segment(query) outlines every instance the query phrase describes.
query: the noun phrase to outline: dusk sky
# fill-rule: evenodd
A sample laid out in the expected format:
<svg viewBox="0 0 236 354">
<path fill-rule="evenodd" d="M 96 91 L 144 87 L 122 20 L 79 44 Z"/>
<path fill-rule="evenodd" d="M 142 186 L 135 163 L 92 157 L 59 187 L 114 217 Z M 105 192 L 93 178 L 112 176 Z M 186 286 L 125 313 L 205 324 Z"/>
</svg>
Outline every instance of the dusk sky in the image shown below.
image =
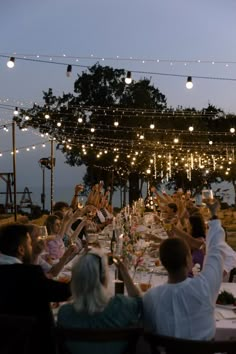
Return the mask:
<svg viewBox="0 0 236 354">
<path fill-rule="evenodd" d="M 31 55 L 47 55 L 57 60 L 56 56 L 87 57 L 91 55 L 102 57 L 138 58 L 140 61 L 103 60 L 100 64 L 142 72 L 182 74 L 188 76 L 201 76 L 236 79 L 236 48 L 235 44 L 236 24 L 235 18 L 236 10 L 236 0 L 145 0 L 40 0 L 2 0 L 0 15 L 1 30 L 0 35 L 0 55 L 26 54 Z M 6 68 L 6 59 L 0 57 L 0 102 L 20 107 L 21 102 L 24 107 L 30 107 L 33 102 L 42 102 L 42 91 L 51 87 L 56 95 L 73 91 L 73 84 L 81 70 L 77 67 L 72 67 L 72 76 L 68 79 L 65 74 L 66 66 L 55 65 L 17 60 L 13 69 Z M 192 90 L 187 90 L 185 86 L 186 78 L 141 74 L 133 75 L 136 80 L 145 77 L 151 78 L 151 82 L 166 96 L 168 105 L 201 108 L 211 103 L 227 112 L 236 113 L 236 101 L 235 97 L 236 81 L 193 79 L 194 86 Z M 50 148 L 37 148 L 28 152 L 22 149 L 17 156 L 17 188 L 20 192 L 27 185 L 32 192 L 41 186 L 42 176 L 38 161 L 42 157 L 50 156 Z M 57 153 L 55 175 L 55 200 L 61 199 L 61 185 L 71 186 L 71 194 L 73 194 L 73 185 L 82 181 L 84 168 L 72 168 L 65 164 L 63 154 Z M 11 128 L 8 133 L 0 129 L 0 151 L 4 153 L 0 160 L 0 172 L 12 172 L 11 143 Z M 44 140 L 34 132 L 17 132 L 17 148 L 31 146 L 36 143 L 40 143 Z M 0 125 L 11 122 L 13 112 L 0 109 Z M 79 60 L 78 64 L 89 65 L 95 64 L 95 60 Z M 75 59 L 64 58 L 64 62 L 73 65 Z M 150 59 L 168 60 L 164 62 L 149 62 Z M 4 191 L 5 186 L 0 181 L 0 191 Z M 40 200 L 35 191 L 32 199 Z M 198 64 L 197 60 L 210 62 Z M 187 63 L 194 59 L 196 63 Z M 48 175 L 47 185 L 50 180 Z"/>
</svg>

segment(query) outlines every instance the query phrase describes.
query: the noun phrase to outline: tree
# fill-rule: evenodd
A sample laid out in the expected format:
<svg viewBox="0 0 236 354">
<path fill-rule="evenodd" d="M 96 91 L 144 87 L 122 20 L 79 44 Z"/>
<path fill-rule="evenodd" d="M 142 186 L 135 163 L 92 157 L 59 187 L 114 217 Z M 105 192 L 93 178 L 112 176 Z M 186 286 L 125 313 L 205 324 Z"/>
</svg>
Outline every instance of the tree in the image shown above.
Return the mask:
<svg viewBox="0 0 236 354">
<path fill-rule="evenodd" d="M 167 107 L 166 98 L 159 90 L 152 85 L 149 79 L 145 78 L 129 85 L 125 85 L 125 71 L 96 64 L 78 76 L 74 84 L 74 93 L 64 94 L 58 97 L 54 95 L 51 89 L 43 93 L 44 105 L 40 106 L 35 105 L 30 109 L 21 111 L 21 116 L 14 118 L 20 128 L 30 126 L 55 139 L 58 143 L 57 148 L 64 152 L 67 164 L 79 166 L 84 163 L 87 167 L 85 181 L 88 187 L 102 179 L 107 187 L 121 186 L 126 192 L 126 183 L 129 179 L 130 193 L 129 203 L 140 196 L 140 181 L 148 180 L 155 184 L 167 179 L 171 181 L 176 178 L 178 185 L 187 188 L 200 189 L 204 180 L 209 179 L 228 168 L 223 162 L 226 157 L 226 151 L 234 146 L 235 136 L 228 131 L 235 118 L 234 115 L 225 115 L 222 110 L 212 105 L 200 110 L 179 107 L 175 109 Z"/>
</svg>

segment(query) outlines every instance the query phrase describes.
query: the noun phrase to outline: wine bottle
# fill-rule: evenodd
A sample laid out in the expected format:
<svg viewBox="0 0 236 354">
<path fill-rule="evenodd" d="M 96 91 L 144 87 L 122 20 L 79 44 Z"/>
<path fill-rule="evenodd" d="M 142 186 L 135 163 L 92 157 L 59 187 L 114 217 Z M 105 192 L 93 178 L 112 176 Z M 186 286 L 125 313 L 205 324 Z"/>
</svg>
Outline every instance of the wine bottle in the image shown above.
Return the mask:
<svg viewBox="0 0 236 354">
<path fill-rule="evenodd" d="M 111 240 L 110 249 L 112 254 L 114 254 L 116 252 L 117 242 L 116 233 L 114 228 L 113 231 Z"/>
</svg>

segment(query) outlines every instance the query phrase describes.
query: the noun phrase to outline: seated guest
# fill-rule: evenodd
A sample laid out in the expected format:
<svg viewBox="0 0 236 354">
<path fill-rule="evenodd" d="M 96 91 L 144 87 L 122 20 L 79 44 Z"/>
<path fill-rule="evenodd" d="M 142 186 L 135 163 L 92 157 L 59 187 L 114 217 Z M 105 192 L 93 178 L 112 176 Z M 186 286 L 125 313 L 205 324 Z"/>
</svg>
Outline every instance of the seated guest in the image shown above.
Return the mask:
<svg viewBox="0 0 236 354">
<path fill-rule="evenodd" d="M 195 278 L 188 278 L 188 273 L 191 266 L 191 258 L 190 249 L 184 240 L 176 237 L 165 240 L 160 247 L 160 259 L 163 265 L 168 270 L 168 281 L 167 283 L 149 290 L 143 297 L 144 313 L 145 323 L 148 328 L 155 333 L 183 338 L 202 340 L 210 340 L 214 338 L 215 332 L 215 322 L 214 309 L 220 286 L 222 280 L 223 266 L 224 231 L 219 220 L 215 214 L 218 203 L 214 202 L 208 205 L 212 217 L 209 223 L 209 230 L 206 239 L 206 243 L 207 251 L 202 271 Z"/>
<path fill-rule="evenodd" d="M 63 268 L 68 261 L 70 261 L 71 257 L 77 253 L 78 251 L 76 245 L 70 245 L 66 251 L 64 253 L 60 259 L 59 262 L 54 265 L 53 265 L 48 262 L 42 257 L 42 253 L 45 251 L 45 244 L 44 240 L 40 239 L 40 230 L 38 226 L 33 224 L 26 224 L 27 228 L 31 238 L 32 246 L 32 264 L 35 264 L 40 265 L 48 278 L 53 278 L 57 276 Z"/>
<path fill-rule="evenodd" d="M 54 354 L 53 342 L 51 335 L 53 327 L 53 318 L 50 306 L 50 302 L 66 301 L 70 295 L 70 289 L 68 284 L 57 282 L 47 278 L 40 266 L 31 264 L 32 252 L 32 248 L 31 239 L 26 225 L 14 223 L 5 225 L 0 228 L 0 276 L 1 280 L 0 303 L 0 313 L 35 317 L 38 323 L 40 335 L 40 341 L 35 343 L 35 347 L 32 353 L 41 353 Z"/>
<path fill-rule="evenodd" d="M 82 256 L 72 270 L 71 290 L 72 290 L 73 303 L 63 305 L 60 309 L 58 315 L 58 325 L 63 327 L 84 328 L 113 328 L 126 327 L 131 325 L 137 323 L 140 318 L 142 310 L 142 302 L 138 288 L 133 283 L 123 263 L 118 261 L 118 267 L 122 275 L 129 296 L 119 295 L 111 296 L 108 286 L 108 274 L 107 257 L 103 255 L 99 249 L 93 249 Z M 103 353 L 119 353 L 123 352 L 125 343 L 120 343 L 115 346 L 110 343 L 80 343 L 70 345 L 70 353 L 94 353 L 98 354 Z"/>
<path fill-rule="evenodd" d="M 49 257 L 48 258 L 49 261 L 52 262 L 61 258 L 65 251 L 65 246 L 63 240 L 64 234 L 62 231 L 62 223 L 59 217 L 55 215 L 49 215 L 45 221 L 45 225 L 47 228 L 48 235 L 51 237 L 47 240 L 46 244 L 48 252 Z"/>
</svg>

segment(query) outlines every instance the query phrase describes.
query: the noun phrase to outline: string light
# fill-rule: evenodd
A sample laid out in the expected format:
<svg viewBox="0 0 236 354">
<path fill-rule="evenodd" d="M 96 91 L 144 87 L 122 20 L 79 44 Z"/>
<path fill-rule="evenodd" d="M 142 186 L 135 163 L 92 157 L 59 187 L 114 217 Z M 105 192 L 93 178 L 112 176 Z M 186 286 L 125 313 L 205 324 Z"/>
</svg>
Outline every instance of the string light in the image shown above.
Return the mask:
<svg viewBox="0 0 236 354">
<path fill-rule="evenodd" d="M 127 74 L 125 79 L 125 83 L 129 85 L 130 83 L 131 85 L 132 79 L 131 71 L 127 71 Z"/>
<path fill-rule="evenodd" d="M 18 116 L 19 114 L 18 107 L 15 107 L 14 113 L 13 111 L 14 116 Z"/>
<path fill-rule="evenodd" d="M 235 133 L 235 128 L 233 127 L 230 128 L 230 133 L 233 133 L 231 134 Z"/>
<path fill-rule="evenodd" d="M 72 70 L 72 65 L 68 65 L 67 67 L 66 76 L 69 77 L 71 76 Z"/>
<path fill-rule="evenodd" d="M 114 122 L 114 126 L 118 127 L 119 125 L 119 124 L 118 120 L 115 120 Z"/>
<path fill-rule="evenodd" d="M 193 126 L 190 126 L 189 129 L 190 132 L 193 132 L 194 128 Z"/>
<path fill-rule="evenodd" d="M 7 63 L 8 68 L 13 68 L 15 65 L 15 58 L 14 57 L 10 57 L 10 58 Z"/>
<path fill-rule="evenodd" d="M 150 129 L 154 129 L 155 127 L 155 125 L 153 121 L 152 121 L 150 125 Z"/>
<path fill-rule="evenodd" d="M 193 85 L 192 81 L 192 77 L 190 76 L 188 76 L 186 84 L 186 88 L 188 89 L 192 89 Z"/>
</svg>

